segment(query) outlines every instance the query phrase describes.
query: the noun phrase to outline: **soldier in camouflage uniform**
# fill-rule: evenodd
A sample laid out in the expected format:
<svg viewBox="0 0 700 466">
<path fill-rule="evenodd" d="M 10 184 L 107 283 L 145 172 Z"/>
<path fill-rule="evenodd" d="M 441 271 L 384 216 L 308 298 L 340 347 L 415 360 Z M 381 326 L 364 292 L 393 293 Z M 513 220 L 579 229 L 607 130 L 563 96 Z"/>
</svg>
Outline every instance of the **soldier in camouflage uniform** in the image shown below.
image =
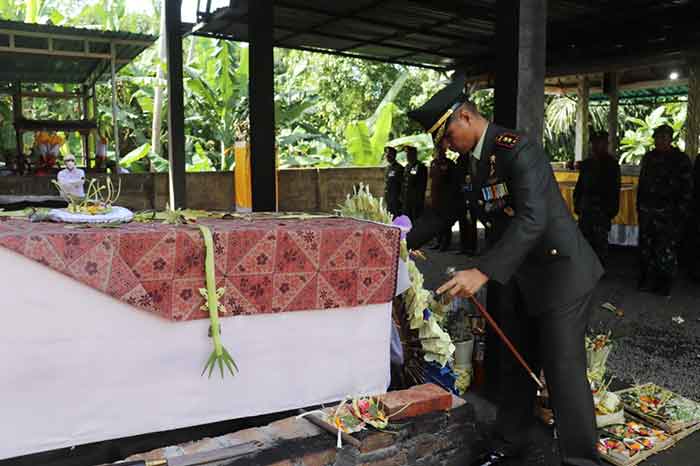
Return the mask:
<svg viewBox="0 0 700 466">
<path fill-rule="evenodd" d="M 608 236 L 611 226 L 611 221 L 617 214 L 619 210 L 620 170 L 618 162 L 607 150 L 608 132 L 600 132 L 593 135 L 591 142 L 592 153 L 591 157 L 581 162 L 579 175 L 573 195 L 574 201 L 574 209 L 579 218 L 579 227 L 584 236 L 593 248 L 601 262 L 605 267 L 608 254 Z"/>
<path fill-rule="evenodd" d="M 639 246 L 641 263 L 638 287 L 640 291 L 652 291 L 663 296 L 670 296 L 673 278 L 677 265 L 678 244 L 684 232 L 683 230 L 690 213 L 693 193 L 692 188 L 692 167 L 687 155 L 671 145 L 673 138 L 673 129 L 667 125 L 663 125 L 654 130 L 655 149 L 644 156 L 642 162 L 637 197 L 637 206 L 639 221 Z"/>
<path fill-rule="evenodd" d="M 694 164 L 694 210 L 693 208 L 694 214 L 693 225 L 690 229 L 694 237 L 691 239 L 693 251 L 690 256 L 694 259 L 692 264 L 691 275 L 695 280 L 700 281 L 700 157 L 696 157 Z"/>
<path fill-rule="evenodd" d="M 385 172 L 385 183 L 384 198 L 387 206 L 387 210 L 395 217 L 401 214 L 401 193 L 403 181 L 403 173 L 404 167 L 396 161 L 397 152 L 395 148 L 387 146 L 384 150 L 384 156 L 388 163 Z"/>
</svg>

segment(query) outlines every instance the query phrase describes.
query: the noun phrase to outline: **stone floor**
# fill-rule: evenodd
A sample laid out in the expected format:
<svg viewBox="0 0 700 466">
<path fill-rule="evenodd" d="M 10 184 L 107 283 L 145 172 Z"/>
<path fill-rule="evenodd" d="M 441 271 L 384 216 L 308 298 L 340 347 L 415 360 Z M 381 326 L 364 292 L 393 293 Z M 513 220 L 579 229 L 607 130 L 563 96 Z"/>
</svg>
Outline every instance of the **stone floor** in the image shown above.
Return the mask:
<svg viewBox="0 0 700 466">
<path fill-rule="evenodd" d="M 616 248 L 611 251 L 611 260 L 607 276 L 599 284 L 594 293 L 591 328 L 615 328 L 616 346 L 610 357 L 608 369 L 617 379 L 616 384 L 628 385 L 636 381 L 647 381 L 654 382 L 700 402 L 700 285 L 681 276 L 677 281 L 670 299 L 636 291 L 636 250 L 629 248 Z M 651 466 L 698 466 L 700 462 L 697 458 L 697 451 L 700 447 L 700 433 L 696 433 L 678 444 L 668 451 L 652 457 L 643 464 Z M 449 266 L 461 267 L 469 261 L 466 256 L 456 255 L 451 251 L 441 253 L 426 249 L 427 261 L 419 262 L 418 266 L 425 276 L 426 288 L 436 288 L 442 281 L 443 271 Z M 538 424 L 531 434 L 536 442 L 528 459 L 515 464 L 526 466 L 542 466 L 555 464 L 551 429 Z M 487 423 L 494 413 L 494 407 L 482 399 L 472 394 L 467 397 L 476 407 L 480 420 Z M 624 317 L 619 318 L 599 307 L 603 302 L 609 302 L 624 310 Z M 672 318 L 679 316 L 685 321 L 681 324 L 675 323 Z"/>
</svg>

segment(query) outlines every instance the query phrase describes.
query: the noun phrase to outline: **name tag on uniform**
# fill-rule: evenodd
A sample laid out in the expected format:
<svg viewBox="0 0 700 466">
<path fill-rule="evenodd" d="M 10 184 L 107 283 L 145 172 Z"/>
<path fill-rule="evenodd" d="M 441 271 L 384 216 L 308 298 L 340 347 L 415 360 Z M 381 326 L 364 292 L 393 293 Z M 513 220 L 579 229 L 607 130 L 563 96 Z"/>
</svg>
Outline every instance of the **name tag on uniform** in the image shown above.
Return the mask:
<svg viewBox="0 0 700 466">
<path fill-rule="evenodd" d="M 412 175 L 416 175 L 417 173 L 417 168 L 413 168 L 410 170 L 410 174 Z"/>
<path fill-rule="evenodd" d="M 393 177 L 395 176 L 395 172 L 393 171 L 389 171 L 388 173 L 388 177 Z"/>
</svg>

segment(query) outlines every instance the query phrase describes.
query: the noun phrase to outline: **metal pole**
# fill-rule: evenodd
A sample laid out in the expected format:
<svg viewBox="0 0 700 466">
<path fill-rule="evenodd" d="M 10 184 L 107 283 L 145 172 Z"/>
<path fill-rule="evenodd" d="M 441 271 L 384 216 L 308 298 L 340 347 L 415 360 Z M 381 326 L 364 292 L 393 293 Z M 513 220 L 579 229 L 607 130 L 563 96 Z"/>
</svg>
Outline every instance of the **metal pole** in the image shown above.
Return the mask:
<svg viewBox="0 0 700 466">
<path fill-rule="evenodd" d="M 120 162 L 119 139 L 119 128 L 117 116 L 118 111 L 117 104 L 116 74 L 116 44 L 111 41 L 111 80 L 112 102 L 112 107 L 114 131 L 114 137 L 116 165 L 115 165 L 117 173 Z"/>
</svg>

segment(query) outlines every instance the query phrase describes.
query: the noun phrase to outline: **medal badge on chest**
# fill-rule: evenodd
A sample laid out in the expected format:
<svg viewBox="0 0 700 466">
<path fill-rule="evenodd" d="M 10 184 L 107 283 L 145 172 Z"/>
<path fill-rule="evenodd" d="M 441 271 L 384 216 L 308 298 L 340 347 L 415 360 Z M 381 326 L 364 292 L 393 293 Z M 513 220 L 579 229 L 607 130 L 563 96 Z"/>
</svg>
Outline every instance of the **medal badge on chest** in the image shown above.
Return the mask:
<svg viewBox="0 0 700 466">
<path fill-rule="evenodd" d="M 498 179 L 496 167 L 496 154 L 489 155 L 489 171 L 487 181 L 488 185 L 481 188 L 484 205 L 484 209 L 487 213 L 491 213 L 502 210 L 509 216 L 513 213 L 512 208 L 508 207 L 507 198 L 509 194 L 506 183 Z"/>
<path fill-rule="evenodd" d="M 491 183 L 495 182 L 496 174 L 496 156 L 497 155 L 493 154 L 489 156 L 489 176 L 488 174 L 489 179 L 488 182 Z"/>
</svg>

